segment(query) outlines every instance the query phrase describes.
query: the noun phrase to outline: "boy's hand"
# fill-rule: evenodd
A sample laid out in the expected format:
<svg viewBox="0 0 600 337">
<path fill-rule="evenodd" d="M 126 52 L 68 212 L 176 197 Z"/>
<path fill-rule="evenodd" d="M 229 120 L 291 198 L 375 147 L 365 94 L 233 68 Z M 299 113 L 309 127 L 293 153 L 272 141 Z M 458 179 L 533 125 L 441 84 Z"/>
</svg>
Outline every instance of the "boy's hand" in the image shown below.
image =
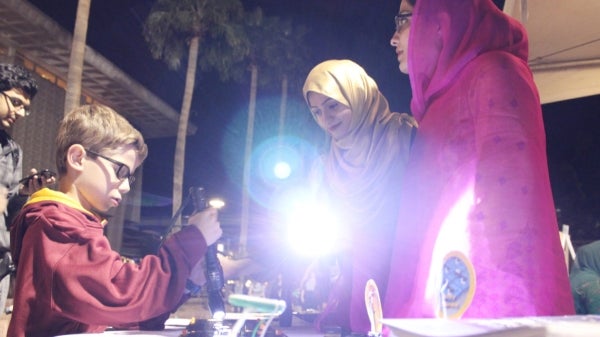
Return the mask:
<svg viewBox="0 0 600 337">
<path fill-rule="evenodd" d="M 206 269 L 204 259 L 202 259 L 193 267 L 190 273 L 189 280 L 193 282 L 195 284 L 201 286 L 205 285 L 206 281 Z"/>
<path fill-rule="evenodd" d="M 187 224 L 192 225 L 198 228 L 204 237 L 208 247 L 209 246 L 216 242 L 222 234 L 222 230 L 219 223 L 218 218 L 218 210 L 210 207 L 202 211 L 195 213 L 189 219 Z"/>
</svg>

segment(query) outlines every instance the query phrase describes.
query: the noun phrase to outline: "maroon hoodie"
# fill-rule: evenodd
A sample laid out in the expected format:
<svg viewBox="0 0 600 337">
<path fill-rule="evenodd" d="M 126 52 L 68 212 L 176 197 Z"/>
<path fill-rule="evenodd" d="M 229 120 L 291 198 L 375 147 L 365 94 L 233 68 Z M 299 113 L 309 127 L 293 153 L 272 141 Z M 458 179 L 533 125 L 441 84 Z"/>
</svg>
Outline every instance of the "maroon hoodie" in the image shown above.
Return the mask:
<svg viewBox="0 0 600 337">
<path fill-rule="evenodd" d="M 199 230 L 192 226 L 187 227 L 171 236 L 156 255 L 145 256 L 139 263 L 125 262 L 119 254 L 111 249 L 109 242 L 103 234 L 103 222 L 64 193 L 43 189 L 33 195 L 13 223 L 11 233 L 11 249 L 17 268 L 13 313 L 8 332 L 11 337 L 51 336 L 87 332 L 101 332 L 108 326 L 124 325 L 149 319 L 172 310 L 181 299 L 190 270 L 203 256 L 206 250 L 206 242 Z"/>
</svg>

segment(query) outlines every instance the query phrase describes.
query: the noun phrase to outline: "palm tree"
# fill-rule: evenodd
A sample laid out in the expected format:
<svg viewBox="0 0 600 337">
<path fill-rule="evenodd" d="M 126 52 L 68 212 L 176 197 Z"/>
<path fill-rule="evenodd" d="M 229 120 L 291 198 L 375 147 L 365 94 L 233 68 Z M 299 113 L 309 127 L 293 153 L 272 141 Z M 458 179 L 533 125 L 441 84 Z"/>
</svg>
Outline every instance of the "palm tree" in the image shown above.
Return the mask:
<svg viewBox="0 0 600 337">
<path fill-rule="evenodd" d="M 280 33 L 284 27 L 280 18 L 263 16 L 262 8 L 258 7 L 254 10 L 246 13 L 244 23 L 244 28 L 249 44 L 249 52 L 244 63 L 243 63 L 250 72 L 250 93 L 244 155 L 242 181 L 242 195 L 240 235 L 240 243 L 239 252 L 242 256 L 246 255 L 250 210 L 249 189 L 250 185 L 251 169 L 251 156 L 253 144 L 254 128 L 254 123 L 256 111 L 256 98 L 259 85 L 265 85 L 273 82 L 277 75 L 270 60 L 275 59 L 280 52 L 281 44 Z"/>
<path fill-rule="evenodd" d="M 198 62 L 206 68 L 211 66 L 221 72 L 226 72 L 221 77 L 227 77 L 228 68 L 227 63 L 243 56 L 245 52 L 244 43 L 244 37 L 235 21 L 243 16 L 243 8 L 240 0 L 158 0 L 153 6 L 144 26 L 144 36 L 154 58 L 163 60 L 172 69 L 178 69 L 187 50 L 188 58 L 185 85 L 177 136 L 174 163 L 173 194 L 173 214 L 180 206 L 182 201 L 184 161 L 187 130 L 196 77 L 196 70 Z M 216 44 L 211 53 L 201 54 L 198 60 L 200 46 L 208 39 Z M 216 51 L 223 50 L 220 44 L 226 44 L 233 53 L 226 55 L 217 55 Z"/>
<path fill-rule="evenodd" d="M 69 64 L 67 79 L 67 84 L 64 108 L 64 115 L 80 104 L 81 100 L 81 86 L 87 31 L 90 7 L 91 7 L 91 0 L 79 0 L 77 10 Z"/>
<path fill-rule="evenodd" d="M 296 25 L 290 20 L 286 20 L 281 23 L 280 29 L 276 37 L 277 43 L 273 45 L 278 49 L 268 53 L 273 56 L 268 61 L 270 65 L 275 71 L 277 77 L 281 79 L 281 97 L 279 125 L 279 135 L 280 141 L 284 134 L 288 92 L 291 83 L 291 89 L 300 91 L 303 81 L 309 70 L 308 61 L 310 58 L 310 49 L 306 40 L 306 35 L 309 29 L 303 25 Z"/>
</svg>

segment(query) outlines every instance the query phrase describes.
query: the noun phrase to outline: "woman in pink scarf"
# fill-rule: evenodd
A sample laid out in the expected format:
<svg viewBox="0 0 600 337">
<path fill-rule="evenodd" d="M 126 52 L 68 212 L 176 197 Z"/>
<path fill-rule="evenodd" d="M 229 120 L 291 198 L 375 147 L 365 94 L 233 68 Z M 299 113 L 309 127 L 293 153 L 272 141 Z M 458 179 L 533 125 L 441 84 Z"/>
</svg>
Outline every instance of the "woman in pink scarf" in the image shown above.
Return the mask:
<svg viewBox="0 0 600 337">
<path fill-rule="evenodd" d="M 344 225 L 346 247 L 342 255 L 342 275 L 334 286 L 325 312 L 320 321 L 321 325 L 339 325 L 346 333 L 351 331 L 365 333 L 370 329 L 365 303 L 365 286 L 368 279 L 374 279 L 384 293 L 386 284 L 393 237 L 397 221 L 397 208 L 402 174 L 407 161 L 413 120 L 406 114 L 392 113 L 385 98 L 379 90 L 374 80 L 357 64 L 349 60 L 328 60 L 314 67 L 307 76 L 303 89 L 305 99 L 316 122 L 331 137 L 328 153 L 322 157 L 322 180 L 320 186 L 337 211 L 339 222 Z"/>
<path fill-rule="evenodd" d="M 528 43 L 525 30 L 518 22 L 505 15 L 489 0 L 409 0 L 402 0 L 391 43 L 397 54 L 400 71 L 409 75 L 412 89 L 411 110 L 419 125 L 408 163 L 390 276 L 384 307 L 384 317 L 497 317 L 574 314 L 574 310 L 549 181 L 543 123 L 538 93 L 530 70 L 527 65 Z"/>
</svg>

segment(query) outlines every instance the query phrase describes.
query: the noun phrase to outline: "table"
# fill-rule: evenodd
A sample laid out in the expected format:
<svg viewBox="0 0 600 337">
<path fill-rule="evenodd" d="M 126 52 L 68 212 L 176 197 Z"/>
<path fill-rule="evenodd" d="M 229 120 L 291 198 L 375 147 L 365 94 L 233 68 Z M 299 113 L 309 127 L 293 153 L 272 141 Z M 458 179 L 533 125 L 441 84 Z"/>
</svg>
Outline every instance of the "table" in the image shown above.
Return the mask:
<svg viewBox="0 0 600 337">
<path fill-rule="evenodd" d="M 173 318 L 169 318 L 165 324 L 165 330 L 159 331 L 148 331 L 126 330 L 109 330 L 99 334 L 88 333 L 80 334 L 73 334 L 55 337 L 97 336 L 127 336 L 150 337 L 179 337 L 184 329 L 187 327 L 190 321 L 189 319 Z M 315 328 L 309 323 L 298 320 L 294 320 L 291 327 L 285 327 L 279 328 L 289 337 L 322 337 L 323 334 L 315 330 Z"/>
</svg>

